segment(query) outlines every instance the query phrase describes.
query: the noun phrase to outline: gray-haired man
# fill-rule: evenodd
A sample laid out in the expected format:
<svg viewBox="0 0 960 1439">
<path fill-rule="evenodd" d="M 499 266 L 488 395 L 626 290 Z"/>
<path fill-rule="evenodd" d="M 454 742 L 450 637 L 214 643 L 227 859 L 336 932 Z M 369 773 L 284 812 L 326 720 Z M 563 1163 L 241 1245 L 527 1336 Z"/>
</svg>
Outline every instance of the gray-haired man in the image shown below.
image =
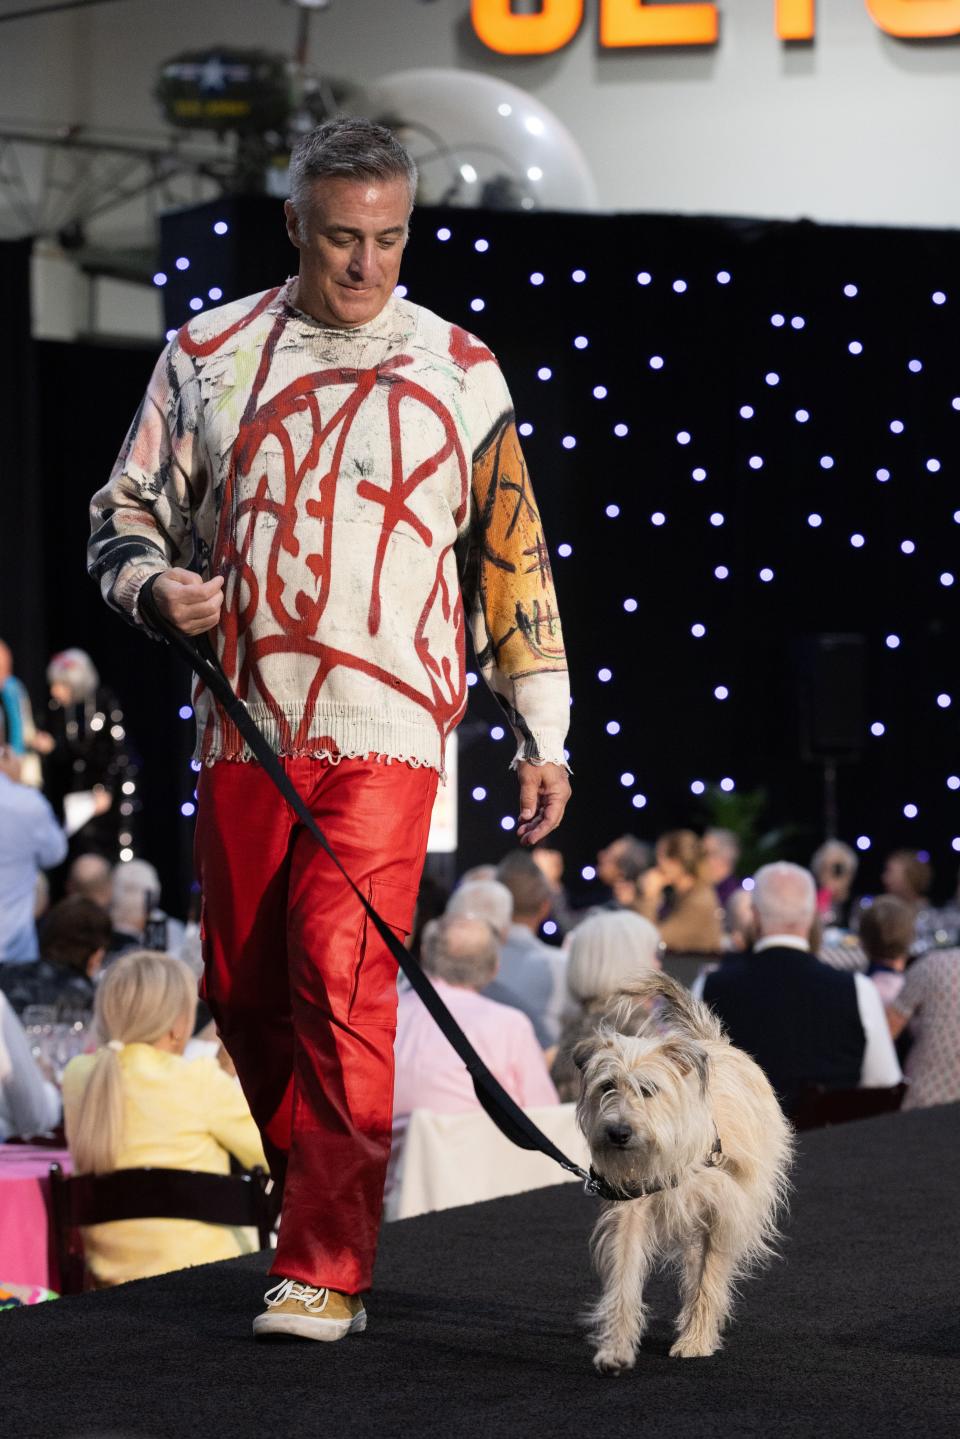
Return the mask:
<svg viewBox="0 0 960 1439">
<path fill-rule="evenodd" d="M 305 136 L 292 159 L 286 226 L 300 257 L 299 274 L 284 285 L 196 317 L 166 347 L 109 483 L 93 500 L 90 564 L 108 602 L 138 624 L 140 591 L 148 583 L 164 617 L 188 634 L 210 633 L 225 670 L 352 875 L 398 933 L 409 932 L 444 745 L 466 709 L 464 631 L 469 624 L 481 669 L 517 734 L 521 841 L 530 845 L 558 825 L 569 793 L 563 747 L 569 714 L 566 665 L 546 545 L 516 433 L 509 393 L 492 353 L 473 336 L 395 295 L 416 180 L 413 162 L 389 132 L 364 120 L 337 120 Z M 201 776 L 196 858 L 204 896 L 205 993 L 242 1082 L 276 1176 L 285 1178 L 283 1215 L 273 1272 L 279 1281 L 254 1329 L 333 1340 L 366 1327 L 360 1293 L 371 1281 L 390 1138 L 396 996 L 394 963 L 327 859 L 289 812 L 225 715 L 201 688 L 195 696 Z"/>
</svg>

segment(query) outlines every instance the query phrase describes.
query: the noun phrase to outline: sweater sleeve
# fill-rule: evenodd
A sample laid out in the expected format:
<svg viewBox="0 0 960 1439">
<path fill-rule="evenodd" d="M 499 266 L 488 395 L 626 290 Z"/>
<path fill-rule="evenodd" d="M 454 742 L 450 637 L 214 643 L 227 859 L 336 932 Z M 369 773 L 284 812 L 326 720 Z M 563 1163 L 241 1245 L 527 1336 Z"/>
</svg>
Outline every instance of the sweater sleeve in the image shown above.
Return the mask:
<svg viewBox="0 0 960 1439">
<path fill-rule="evenodd" d="M 487 427 L 473 453 L 470 516 L 462 576 L 465 609 L 481 673 L 507 717 L 518 743 L 513 766 L 522 761 L 566 765 L 564 747 L 569 721 L 569 685 L 566 656 L 547 544 L 517 432 L 510 394 L 493 356 L 470 374 L 479 390 Z"/>
<path fill-rule="evenodd" d="M 131 623 L 143 626 L 136 602 L 143 583 L 152 575 L 174 565 L 188 566 L 193 556 L 192 518 L 205 485 L 200 427 L 199 389 L 192 362 L 174 339 L 162 353 L 107 484 L 93 496 L 90 508 L 91 534 L 88 546 L 88 572 L 100 585 L 105 601 Z"/>
</svg>

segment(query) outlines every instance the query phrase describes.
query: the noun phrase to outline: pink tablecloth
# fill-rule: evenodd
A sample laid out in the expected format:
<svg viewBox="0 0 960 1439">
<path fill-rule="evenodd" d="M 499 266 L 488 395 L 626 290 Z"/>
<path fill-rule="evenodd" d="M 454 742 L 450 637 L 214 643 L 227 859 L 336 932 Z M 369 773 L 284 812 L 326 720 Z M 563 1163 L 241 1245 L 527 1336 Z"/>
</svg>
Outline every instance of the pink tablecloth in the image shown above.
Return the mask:
<svg viewBox="0 0 960 1439">
<path fill-rule="evenodd" d="M 57 1289 L 58 1275 L 52 1270 L 49 1240 L 49 1167 L 58 1162 L 66 1173 L 71 1172 L 70 1156 L 67 1150 L 21 1145 L 0 1145 L 0 1282 Z"/>
</svg>

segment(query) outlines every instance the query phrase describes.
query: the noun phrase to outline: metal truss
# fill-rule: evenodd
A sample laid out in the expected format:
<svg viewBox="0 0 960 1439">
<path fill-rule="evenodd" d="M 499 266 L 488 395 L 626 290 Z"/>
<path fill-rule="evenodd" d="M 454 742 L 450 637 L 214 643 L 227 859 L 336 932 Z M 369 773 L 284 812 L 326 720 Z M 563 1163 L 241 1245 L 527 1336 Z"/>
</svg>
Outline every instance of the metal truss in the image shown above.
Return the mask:
<svg viewBox="0 0 960 1439">
<path fill-rule="evenodd" d="M 125 230 L 140 233 L 146 245 L 152 245 L 159 211 L 200 202 L 237 187 L 237 152 L 232 140 L 215 147 L 180 134 L 133 136 L 79 126 L 0 121 L 0 239 L 27 237 L 55 239 L 68 249 L 83 251 L 100 221 L 111 215 Z"/>
</svg>

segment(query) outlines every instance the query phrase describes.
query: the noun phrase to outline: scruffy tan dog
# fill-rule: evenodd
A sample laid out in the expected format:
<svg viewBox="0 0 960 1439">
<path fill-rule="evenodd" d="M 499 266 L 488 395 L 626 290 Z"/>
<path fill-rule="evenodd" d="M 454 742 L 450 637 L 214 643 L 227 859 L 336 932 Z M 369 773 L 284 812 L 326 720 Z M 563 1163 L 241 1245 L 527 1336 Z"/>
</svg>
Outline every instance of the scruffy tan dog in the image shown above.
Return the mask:
<svg viewBox="0 0 960 1439">
<path fill-rule="evenodd" d="M 785 1201 L 793 1135 L 765 1075 L 745 1053 L 731 1045 L 713 1013 L 670 977 L 657 972 L 640 981 L 610 1009 L 594 1034 L 579 1043 L 573 1055 L 584 1076 L 577 1118 L 590 1146 L 594 1175 L 625 1199 L 606 1203 L 593 1235 L 594 1258 L 603 1281 L 603 1294 L 590 1316 L 597 1369 L 612 1374 L 633 1366 L 645 1325 L 644 1282 L 657 1260 L 671 1260 L 680 1266 L 682 1303 L 672 1357 L 710 1356 L 719 1348 L 736 1283 L 772 1253 L 778 1213 Z M 657 1000 L 652 1017 L 647 1005 Z"/>
</svg>

